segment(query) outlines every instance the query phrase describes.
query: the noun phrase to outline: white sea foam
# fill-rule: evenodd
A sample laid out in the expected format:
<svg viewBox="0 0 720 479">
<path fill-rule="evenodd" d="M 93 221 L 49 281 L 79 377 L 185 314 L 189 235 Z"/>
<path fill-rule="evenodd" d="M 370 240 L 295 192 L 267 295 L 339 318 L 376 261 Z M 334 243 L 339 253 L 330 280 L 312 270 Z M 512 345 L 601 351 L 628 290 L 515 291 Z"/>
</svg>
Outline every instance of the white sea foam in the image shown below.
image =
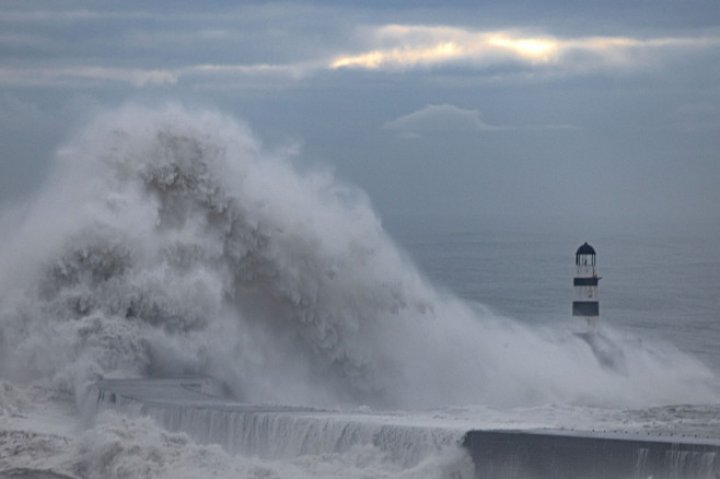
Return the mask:
<svg viewBox="0 0 720 479">
<path fill-rule="evenodd" d="M 711 401 L 717 392 L 716 379 L 706 367 L 668 345 L 631 341 L 612 331 L 606 332 L 625 359 L 623 369 L 603 366 L 586 342 L 574 336 L 553 330 L 535 331 L 508 319 L 481 312 L 433 288 L 390 240 L 364 194 L 323 171 L 299 173 L 291 158 L 263 147 L 242 123 L 212 111 L 189 111 L 176 105 L 150 109 L 134 105 L 101 115 L 60 150 L 47 184 L 30 205 L 0 215 L 4 233 L 0 251 L 0 377 L 18 384 L 35 382 L 80 398 L 90 383 L 102 377 L 202 374 L 220 378 L 244 401 L 315 405 L 362 404 L 396 408 L 443 407 L 452 405 L 529 406 L 551 403 L 589 404 L 616 407 Z M 147 436 L 165 445 L 174 459 L 184 455 L 172 448 L 192 447 L 173 436 L 134 430 L 151 425 L 115 419 L 93 431 L 78 454 L 86 459 L 87 477 L 101 477 L 109 466 L 91 461 L 92 454 L 118 455 L 112 470 L 134 467 L 131 442 Z M 198 458 L 223 455 L 219 450 L 201 447 Z M 151 469 L 160 476 L 171 472 Z M 143 462 L 153 461 L 144 451 Z M 328 461 L 346 461 L 345 455 Z"/>
</svg>

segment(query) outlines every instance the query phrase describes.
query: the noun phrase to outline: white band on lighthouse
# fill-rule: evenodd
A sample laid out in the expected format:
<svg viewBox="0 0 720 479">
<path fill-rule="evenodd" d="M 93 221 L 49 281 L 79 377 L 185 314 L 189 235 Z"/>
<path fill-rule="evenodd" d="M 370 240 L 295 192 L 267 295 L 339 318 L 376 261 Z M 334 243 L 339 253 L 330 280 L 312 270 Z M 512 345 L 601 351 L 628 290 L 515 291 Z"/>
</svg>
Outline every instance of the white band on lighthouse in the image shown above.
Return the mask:
<svg viewBox="0 0 720 479">
<path fill-rule="evenodd" d="M 587 321 L 589 325 L 594 326 L 599 318 L 599 303 L 598 288 L 599 278 L 596 271 L 596 254 L 594 248 L 587 243 L 585 243 L 578 248 L 576 255 L 576 274 L 573 281 L 574 291 L 574 296 L 572 306 L 572 312 L 573 316 L 583 318 Z"/>
</svg>

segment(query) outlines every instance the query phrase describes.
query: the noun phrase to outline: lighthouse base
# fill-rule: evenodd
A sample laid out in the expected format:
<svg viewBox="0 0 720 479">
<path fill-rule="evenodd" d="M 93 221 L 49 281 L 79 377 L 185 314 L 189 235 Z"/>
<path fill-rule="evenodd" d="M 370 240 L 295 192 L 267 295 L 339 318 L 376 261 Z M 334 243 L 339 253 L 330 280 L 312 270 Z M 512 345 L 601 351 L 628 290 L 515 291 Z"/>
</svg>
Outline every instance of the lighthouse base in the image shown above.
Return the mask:
<svg viewBox="0 0 720 479">
<path fill-rule="evenodd" d="M 596 330 L 591 330 L 584 332 L 578 332 L 574 335 L 581 339 L 590 349 L 600 365 L 604 368 L 623 373 L 626 371 L 626 358 L 622 348 L 611 339 L 600 332 Z"/>
</svg>

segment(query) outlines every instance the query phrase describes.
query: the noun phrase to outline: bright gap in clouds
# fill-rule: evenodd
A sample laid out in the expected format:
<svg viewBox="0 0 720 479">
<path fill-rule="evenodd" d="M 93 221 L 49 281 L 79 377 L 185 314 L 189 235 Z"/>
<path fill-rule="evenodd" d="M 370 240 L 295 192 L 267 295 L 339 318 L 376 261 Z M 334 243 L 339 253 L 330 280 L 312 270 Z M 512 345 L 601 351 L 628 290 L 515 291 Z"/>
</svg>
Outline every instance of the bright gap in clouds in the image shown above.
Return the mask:
<svg viewBox="0 0 720 479">
<path fill-rule="evenodd" d="M 398 69 L 438 65 L 450 62 L 464 62 L 470 64 L 488 64 L 511 60 L 534 65 L 576 63 L 578 54 L 584 58 L 583 64 L 611 66 L 633 64 L 632 55 L 633 51 L 676 47 L 691 48 L 700 48 L 719 45 L 720 37 L 674 38 L 656 38 L 640 39 L 628 37 L 592 37 L 562 38 L 545 35 L 529 35 L 519 31 L 478 31 L 445 26 L 423 26 L 387 25 L 371 29 L 368 35 L 370 45 L 377 44 L 377 48 L 362 52 L 337 56 L 330 63 L 331 69 L 354 68 L 374 70 L 383 69 Z"/>
<path fill-rule="evenodd" d="M 496 66 L 520 67 L 521 72 L 532 70 L 529 80 L 560 75 L 585 74 L 591 72 L 634 69 L 683 59 L 693 52 L 707 52 L 720 46 L 720 31 L 706 31 L 703 35 L 679 37 L 588 36 L 566 37 L 519 29 L 482 30 L 443 25 L 420 25 L 389 24 L 377 26 L 358 27 L 354 34 L 318 48 L 313 42 L 306 42 L 301 36 L 293 39 L 299 46 L 293 55 L 274 55 L 272 47 L 265 56 L 236 54 L 216 56 L 212 58 L 185 56 L 179 61 L 167 61 L 178 56 L 177 46 L 159 45 L 154 56 L 138 50 L 132 60 L 119 62 L 113 58 L 129 55 L 124 37 L 108 42 L 107 56 L 78 62 L 82 56 L 71 49 L 63 56 L 61 50 L 50 58 L 36 57 L 24 62 L 7 62 L 0 67 L 0 86 L 95 86 L 105 84 L 126 84 L 136 88 L 186 86 L 209 89 L 259 84 L 264 87 L 291 84 L 307 80 L 331 70 L 362 70 L 395 72 L 419 68 L 463 67 L 480 70 Z M 213 38 L 207 49 L 235 51 L 234 37 L 217 36 L 219 29 L 190 31 L 180 39 L 201 43 Z M 33 49 L 32 41 L 62 45 L 63 41 L 53 33 L 41 30 L 31 36 L 5 35 L 0 41 Z M 36 16 L 9 16 L 0 11 L 0 21 L 29 21 Z M 75 13 L 71 16 L 93 21 L 97 15 Z M 536 71 L 552 75 L 534 75 Z M 35 21 L 48 17 L 41 14 Z"/>
<path fill-rule="evenodd" d="M 526 59 L 532 62 L 547 62 L 552 60 L 557 54 L 559 47 L 558 41 L 547 38 L 514 38 L 507 34 L 492 34 L 487 36 L 486 40 L 488 45 L 507 50 L 522 58 Z"/>
</svg>

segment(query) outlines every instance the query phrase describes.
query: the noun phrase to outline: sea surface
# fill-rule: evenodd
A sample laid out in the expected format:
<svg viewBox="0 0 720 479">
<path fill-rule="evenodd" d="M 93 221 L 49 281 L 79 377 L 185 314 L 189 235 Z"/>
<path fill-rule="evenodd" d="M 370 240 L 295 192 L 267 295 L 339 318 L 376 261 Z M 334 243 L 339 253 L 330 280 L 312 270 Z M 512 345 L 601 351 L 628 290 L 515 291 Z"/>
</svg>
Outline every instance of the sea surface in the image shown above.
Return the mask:
<svg viewBox="0 0 720 479">
<path fill-rule="evenodd" d="M 716 372 L 720 373 L 720 231 L 716 224 L 635 220 L 615 221 L 583 219 L 576 224 L 570 219 L 553 219 L 544 224 L 535 219 L 479 219 L 470 213 L 451 218 L 423 217 L 412 215 L 388 217 L 386 228 L 434 283 L 468 301 L 482 304 L 496 313 L 529 324 L 574 329 L 578 327 L 578 320 L 571 318 L 572 278 L 575 272 L 574 257 L 576 249 L 586 241 L 596 249 L 602 326 L 608 326 L 633 337 L 664 340 L 699 358 Z"/>
</svg>

